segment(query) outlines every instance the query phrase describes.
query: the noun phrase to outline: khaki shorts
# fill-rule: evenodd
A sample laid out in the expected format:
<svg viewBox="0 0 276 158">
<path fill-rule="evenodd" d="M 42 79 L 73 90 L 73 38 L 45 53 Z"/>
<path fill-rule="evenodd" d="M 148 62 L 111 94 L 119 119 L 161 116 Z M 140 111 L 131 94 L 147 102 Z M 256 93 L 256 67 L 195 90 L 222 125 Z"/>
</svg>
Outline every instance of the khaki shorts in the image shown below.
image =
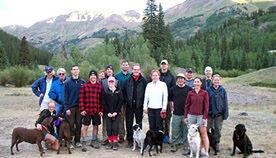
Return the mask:
<svg viewBox="0 0 276 158">
<path fill-rule="evenodd" d="M 202 125 L 202 121 L 203 115 L 194 115 L 188 114 L 187 117 L 188 121 L 188 125 L 195 124 L 199 126 L 203 126 L 208 127 L 207 126 L 207 120 L 206 118 L 206 123 L 203 125 Z"/>
</svg>

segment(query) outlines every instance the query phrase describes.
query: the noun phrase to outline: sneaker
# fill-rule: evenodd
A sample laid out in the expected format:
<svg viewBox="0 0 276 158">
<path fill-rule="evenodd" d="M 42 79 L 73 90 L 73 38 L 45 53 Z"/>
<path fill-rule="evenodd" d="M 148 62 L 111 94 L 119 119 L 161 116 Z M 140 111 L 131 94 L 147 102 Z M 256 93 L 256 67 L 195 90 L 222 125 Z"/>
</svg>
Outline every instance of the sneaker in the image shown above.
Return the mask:
<svg viewBox="0 0 276 158">
<path fill-rule="evenodd" d="M 83 146 L 82 145 L 80 142 L 76 142 L 75 145 L 78 149 L 79 148 Z"/>
<path fill-rule="evenodd" d="M 204 152 L 206 153 L 201 157 L 204 158 L 209 158 L 209 153 L 208 152 Z"/>
<path fill-rule="evenodd" d="M 184 150 L 183 155 L 189 155 L 190 153 L 190 148 L 188 147 L 184 147 Z"/>
<path fill-rule="evenodd" d="M 74 147 L 72 143 L 70 145 L 70 149 L 74 149 Z"/>
<path fill-rule="evenodd" d="M 128 141 L 127 146 L 126 144 L 126 148 L 131 148 L 133 146 L 133 142 L 132 141 Z"/>
<path fill-rule="evenodd" d="M 171 148 L 171 152 L 176 152 L 177 150 L 176 145 L 172 145 Z"/>
<path fill-rule="evenodd" d="M 82 150 L 84 152 L 86 152 L 87 151 L 86 142 L 87 141 L 83 141 Z"/>
<path fill-rule="evenodd" d="M 108 144 L 108 140 L 106 139 L 107 140 L 103 140 L 101 144 L 102 145 L 104 146 Z"/>
<path fill-rule="evenodd" d="M 113 150 L 115 150 L 115 152 L 118 148 L 118 143 L 113 143 Z"/>
<path fill-rule="evenodd" d="M 91 144 L 89 145 L 93 148 L 98 149 L 100 148 L 99 144 L 97 140 L 91 140 Z"/>
<path fill-rule="evenodd" d="M 106 148 L 108 150 L 112 149 L 113 148 L 113 144 L 111 142 L 109 143 L 108 144 Z"/>
</svg>

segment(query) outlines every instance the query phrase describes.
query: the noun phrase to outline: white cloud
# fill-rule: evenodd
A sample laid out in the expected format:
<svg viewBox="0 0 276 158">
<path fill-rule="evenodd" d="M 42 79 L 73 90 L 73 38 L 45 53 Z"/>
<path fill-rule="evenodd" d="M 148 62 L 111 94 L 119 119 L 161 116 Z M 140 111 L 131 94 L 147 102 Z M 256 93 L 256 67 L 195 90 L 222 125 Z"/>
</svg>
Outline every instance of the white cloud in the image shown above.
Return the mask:
<svg viewBox="0 0 276 158">
<path fill-rule="evenodd" d="M 110 11 L 120 13 L 129 10 L 135 10 L 142 13 L 146 6 L 146 0 L 1 0 L 0 5 L 1 5 L 0 10 L 0 18 L 1 20 L 0 27 L 10 25 L 22 25 L 28 27 L 38 21 L 44 20 L 49 18 L 63 14 L 66 14 L 72 11 L 92 10 L 95 11 Z M 165 10 L 185 0 L 156 0 L 157 4 L 162 3 L 164 10 Z"/>
</svg>

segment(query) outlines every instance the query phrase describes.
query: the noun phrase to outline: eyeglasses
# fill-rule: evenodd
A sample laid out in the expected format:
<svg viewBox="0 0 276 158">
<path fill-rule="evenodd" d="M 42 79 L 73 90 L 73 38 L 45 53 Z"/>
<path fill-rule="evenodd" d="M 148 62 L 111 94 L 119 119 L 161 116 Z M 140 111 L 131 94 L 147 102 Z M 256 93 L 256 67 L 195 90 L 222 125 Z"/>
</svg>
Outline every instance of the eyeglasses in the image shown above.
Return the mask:
<svg viewBox="0 0 276 158">
<path fill-rule="evenodd" d="M 59 76 L 63 75 L 64 77 L 65 73 L 59 73 Z"/>
</svg>

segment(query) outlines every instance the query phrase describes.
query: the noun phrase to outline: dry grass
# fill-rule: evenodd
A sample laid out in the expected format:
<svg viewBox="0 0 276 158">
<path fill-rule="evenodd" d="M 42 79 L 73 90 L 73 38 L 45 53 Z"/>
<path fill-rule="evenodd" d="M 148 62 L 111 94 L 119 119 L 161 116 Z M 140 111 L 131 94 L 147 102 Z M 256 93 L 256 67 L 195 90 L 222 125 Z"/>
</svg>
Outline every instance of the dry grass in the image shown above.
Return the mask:
<svg viewBox="0 0 276 158">
<path fill-rule="evenodd" d="M 230 115 L 229 119 L 225 121 L 222 129 L 221 152 L 217 156 L 213 156 L 213 152 L 211 149 L 211 157 L 222 158 L 230 157 L 232 149 L 232 133 L 236 124 L 241 123 L 245 124 L 247 128 L 247 133 L 251 140 L 255 149 L 260 149 L 265 150 L 265 154 L 255 154 L 250 157 L 259 158 L 268 157 L 266 158 L 276 157 L 275 150 L 276 152 L 276 139 L 275 135 L 276 131 L 276 116 L 275 118 L 276 110 L 275 92 L 267 90 L 262 90 L 257 88 L 237 85 L 227 84 L 225 86 L 228 92 L 229 98 Z M 32 94 L 30 87 L 22 88 L 6 88 L 0 87 L 0 98 L 1 102 L 0 109 L 0 157 L 11 157 L 10 152 L 11 134 L 14 127 L 20 126 L 30 128 L 34 128 L 34 122 L 38 109 L 38 98 Z M 137 149 L 134 153 L 129 149 L 125 148 L 125 144 L 119 146 L 119 151 L 106 151 L 104 147 L 98 150 L 93 149 L 89 147 L 87 152 L 83 152 L 79 149 L 74 149 L 72 155 L 68 155 L 67 149 L 63 148 L 60 155 L 57 155 L 55 151 L 46 151 L 45 157 L 104 157 L 126 157 L 128 158 L 141 157 Z M 19 145 L 20 151 L 15 153 L 14 157 L 39 157 L 39 152 L 37 147 L 38 146 L 26 143 L 22 143 Z M 175 153 L 170 153 L 170 146 L 165 144 L 163 153 L 158 155 L 158 157 L 182 157 L 182 147 Z M 146 115 L 143 120 L 144 120 L 143 128 L 144 132 L 148 129 L 148 120 Z M 238 116 L 242 112 L 247 112 L 249 116 Z M 90 127 L 88 134 L 91 138 L 91 129 Z M 239 158 L 243 155 L 237 155 L 233 158 Z M 8 94 L 25 94 L 23 95 L 6 95 Z M 243 97 L 249 98 L 244 101 L 241 98 Z M 143 157 L 149 157 L 147 152 Z M 99 132 L 99 136 L 101 139 L 101 132 Z"/>
</svg>

